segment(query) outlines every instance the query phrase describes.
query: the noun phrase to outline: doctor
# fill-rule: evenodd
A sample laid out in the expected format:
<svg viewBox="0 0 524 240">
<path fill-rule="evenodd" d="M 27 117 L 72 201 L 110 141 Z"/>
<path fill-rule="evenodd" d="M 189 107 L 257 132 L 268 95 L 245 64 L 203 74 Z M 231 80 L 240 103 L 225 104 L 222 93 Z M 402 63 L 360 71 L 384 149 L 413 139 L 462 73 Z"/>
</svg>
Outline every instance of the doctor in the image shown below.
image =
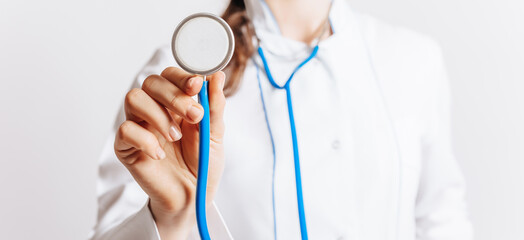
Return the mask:
<svg viewBox="0 0 524 240">
<path fill-rule="evenodd" d="M 449 91 L 439 47 L 430 39 L 402 28 L 390 26 L 368 17 L 353 12 L 344 0 L 232 0 L 223 17 L 232 27 L 236 40 L 235 54 L 227 69 L 209 77 L 211 118 L 211 149 L 208 197 L 208 223 L 212 239 L 301 239 L 298 215 L 292 141 L 285 90 L 275 88 L 268 80 L 268 73 L 256 48 L 260 45 L 275 82 L 283 86 L 297 65 L 307 59 L 318 42 L 318 53 L 296 72 L 290 83 L 300 158 L 304 205 L 309 239 L 396 240 L 472 239 L 472 233 L 464 199 L 464 181 L 451 150 L 449 131 Z M 202 107 L 192 98 L 202 87 L 202 77 L 191 75 L 176 67 L 169 47 L 157 51 L 138 76 L 134 88 L 126 95 L 124 108 L 107 143 L 100 162 L 98 186 L 98 221 L 92 233 L 91 239 L 198 239 L 195 221 L 195 190 L 198 155 L 198 124 L 203 114 Z"/>
</svg>

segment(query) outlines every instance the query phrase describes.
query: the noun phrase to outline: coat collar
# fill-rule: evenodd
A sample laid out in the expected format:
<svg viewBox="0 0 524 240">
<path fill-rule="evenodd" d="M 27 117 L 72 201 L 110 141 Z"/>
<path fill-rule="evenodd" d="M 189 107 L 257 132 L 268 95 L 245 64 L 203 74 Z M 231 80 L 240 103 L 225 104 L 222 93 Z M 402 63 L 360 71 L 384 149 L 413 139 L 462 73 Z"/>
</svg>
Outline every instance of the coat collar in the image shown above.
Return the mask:
<svg viewBox="0 0 524 240">
<path fill-rule="evenodd" d="M 308 53 L 307 49 L 312 47 L 304 43 L 283 37 L 276 20 L 269 7 L 264 0 L 245 0 L 247 14 L 253 24 L 256 33 L 261 42 L 263 49 L 270 52 L 274 55 L 288 59 L 297 59 L 304 58 Z M 342 0 L 332 0 L 332 6 L 328 18 L 334 34 L 319 44 L 321 46 L 328 46 L 334 44 L 331 42 L 337 42 L 353 28 L 354 22 L 350 20 L 353 14 L 346 2 Z"/>
</svg>

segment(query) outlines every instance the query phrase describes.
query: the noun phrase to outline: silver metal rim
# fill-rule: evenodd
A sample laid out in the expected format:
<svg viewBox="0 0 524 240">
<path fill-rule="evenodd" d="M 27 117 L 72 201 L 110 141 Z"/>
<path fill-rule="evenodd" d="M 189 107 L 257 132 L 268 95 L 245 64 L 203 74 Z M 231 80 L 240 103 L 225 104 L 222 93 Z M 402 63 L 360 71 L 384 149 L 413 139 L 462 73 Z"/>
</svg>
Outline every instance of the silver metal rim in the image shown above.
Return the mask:
<svg viewBox="0 0 524 240">
<path fill-rule="evenodd" d="M 234 50 L 234 38 L 233 33 L 231 29 L 227 23 L 221 18 L 213 14 L 209 13 L 201 12 L 203 13 L 196 13 L 189 16 L 182 20 L 177 26 L 173 35 L 171 45 L 172 52 L 175 59 L 181 68 L 190 73 L 202 75 L 210 75 L 216 72 L 221 70 L 228 64 L 232 57 Z M 213 68 L 207 71 L 196 71 L 192 69 L 183 63 L 179 58 L 176 52 L 175 47 L 175 43 L 177 35 L 180 29 L 184 24 L 190 20 L 199 17 L 207 17 L 212 19 L 220 23 L 224 28 L 228 36 L 229 43 L 228 50 L 226 56 L 220 64 Z"/>
</svg>

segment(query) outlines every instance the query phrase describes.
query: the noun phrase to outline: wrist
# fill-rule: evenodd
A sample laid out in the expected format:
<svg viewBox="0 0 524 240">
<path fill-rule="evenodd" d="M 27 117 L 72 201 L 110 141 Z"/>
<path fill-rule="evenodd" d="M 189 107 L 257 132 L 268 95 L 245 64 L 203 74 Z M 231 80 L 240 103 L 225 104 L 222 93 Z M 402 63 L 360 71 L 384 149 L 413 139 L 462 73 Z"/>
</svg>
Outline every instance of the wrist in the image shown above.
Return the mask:
<svg viewBox="0 0 524 240">
<path fill-rule="evenodd" d="M 188 206 L 176 212 L 172 212 L 161 210 L 154 202 L 151 198 L 148 205 L 154 219 L 159 232 L 160 236 L 162 240 L 179 239 L 187 239 L 188 236 L 192 228 L 195 223 L 195 217 L 194 208 Z"/>
</svg>

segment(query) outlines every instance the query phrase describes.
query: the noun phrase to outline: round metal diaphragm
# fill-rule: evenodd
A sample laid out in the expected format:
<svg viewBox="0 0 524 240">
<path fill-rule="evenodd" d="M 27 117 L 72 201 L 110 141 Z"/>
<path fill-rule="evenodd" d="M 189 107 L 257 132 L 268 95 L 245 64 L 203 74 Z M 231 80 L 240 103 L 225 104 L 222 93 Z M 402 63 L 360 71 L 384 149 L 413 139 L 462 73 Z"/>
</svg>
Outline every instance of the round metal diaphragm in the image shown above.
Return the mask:
<svg viewBox="0 0 524 240">
<path fill-rule="evenodd" d="M 208 13 L 196 13 L 185 18 L 176 28 L 172 40 L 172 51 L 175 59 L 181 68 L 190 73 L 202 75 L 210 75 L 221 70 L 229 63 L 234 51 L 234 38 L 232 30 L 226 22 L 221 18 L 215 15 Z"/>
</svg>

